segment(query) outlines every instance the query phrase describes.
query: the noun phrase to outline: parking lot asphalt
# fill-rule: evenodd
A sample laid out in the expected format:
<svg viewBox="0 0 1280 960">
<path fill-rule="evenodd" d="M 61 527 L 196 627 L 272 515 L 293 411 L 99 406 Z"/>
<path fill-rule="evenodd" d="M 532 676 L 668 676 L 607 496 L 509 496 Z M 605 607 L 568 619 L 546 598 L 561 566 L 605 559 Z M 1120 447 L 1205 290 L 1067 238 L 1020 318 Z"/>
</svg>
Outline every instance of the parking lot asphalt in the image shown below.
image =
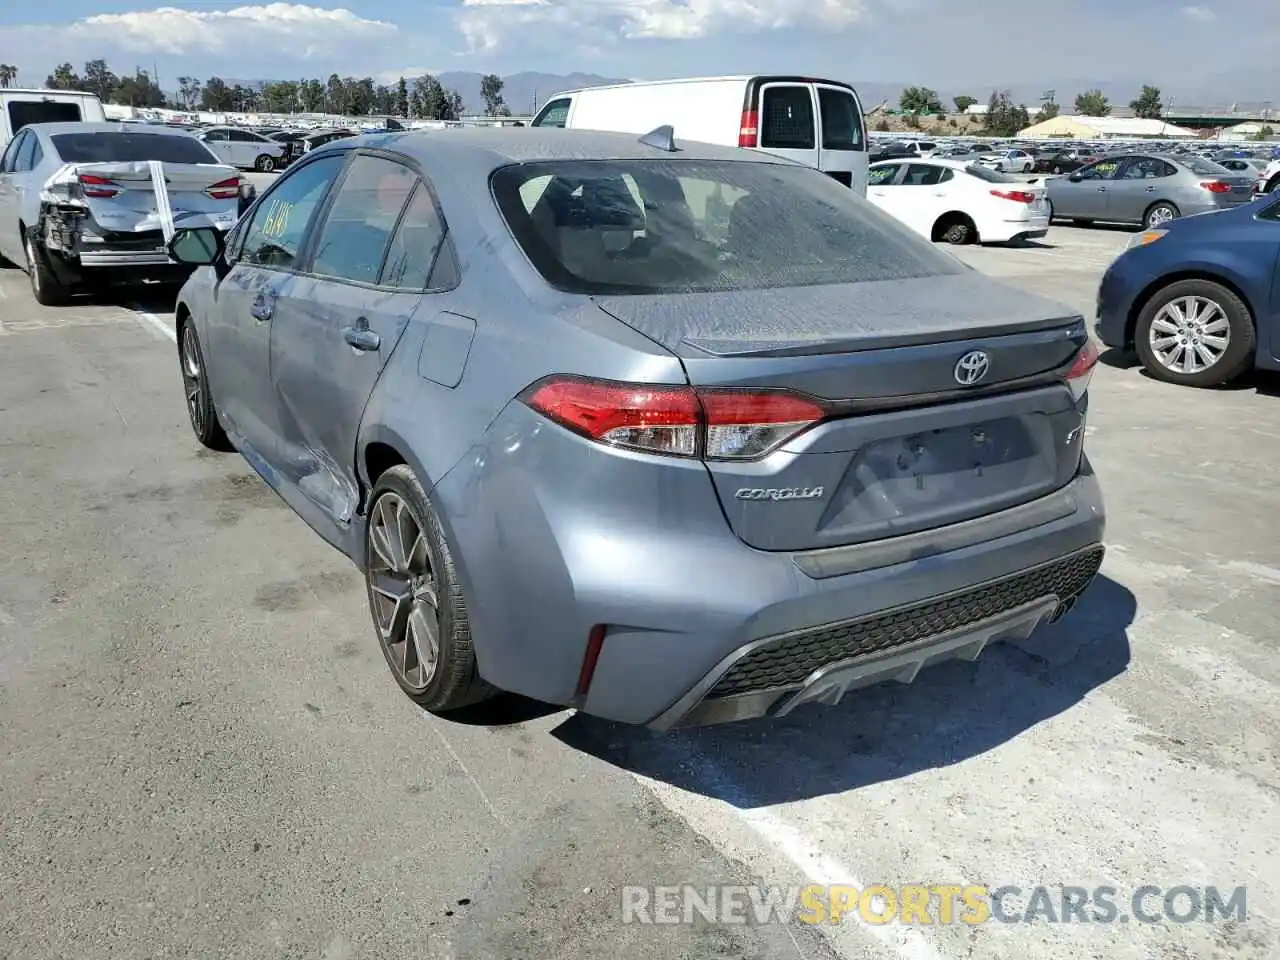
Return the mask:
<svg viewBox="0 0 1280 960">
<path fill-rule="evenodd" d="M 507 699 L 505 724 L 448 722 L 423 714 L 395 689 L 371 632 L 360 575 L 287 510 L 240 458 L 198 449 L 186 420 L 172 335 L 172 296 L 129 293 L 59 309 L 37 307 L 20 271 L 0 269 L 0 894 L 0 957 L 556 958 L 815 958 L 980 960 L 1274 958 L 1280 954 L 1280 781 L 1280 545 L 1271 520 L 1280 514 L 1280 392 L 1269 380 L 1212 393 L 1164 386 L 1110 355 L 1094 377 L 1087 447 L 1108 499 L 1110 547 L 1102 575 L 1071 616 L 1030 643 L 928 670 L 913 685 L 875 688 L 786 719 L 658 735 Z M 1247 888 L 1247 920 L 1234 921 L 912 925 L 646 926 L 622 923 L 622 886 L 759 882 L 782 884 L 897 884 L 1116 887 L 1121 916 L 1138 887 Z M 1126 231 L 1055 226 L 1044 241 L 1019 248 L 961 248 L 960 257 L 1008 283 L 1061 299 L 1089 315 L 1100 271 L 1128 240 Z"/>
</svg>

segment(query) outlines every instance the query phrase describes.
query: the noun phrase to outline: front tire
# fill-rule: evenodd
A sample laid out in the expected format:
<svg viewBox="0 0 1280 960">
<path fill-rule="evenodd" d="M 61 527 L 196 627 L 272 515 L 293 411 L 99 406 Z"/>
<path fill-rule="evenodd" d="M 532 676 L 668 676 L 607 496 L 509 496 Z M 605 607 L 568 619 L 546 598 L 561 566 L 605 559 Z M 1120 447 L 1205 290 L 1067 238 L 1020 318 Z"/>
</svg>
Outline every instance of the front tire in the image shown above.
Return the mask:
<svg viewBox="0 0 1280 960">
<path fill-rule="evenodd" d="M 1256 339 L 1253 320 L 1245 303 L 1229 289 L 1214 282 L 1202 280 L 1184 280 L 1169 285 L 1159 291 L 1147 302 L 1139 316 L 1135 330 L 1135 346 L 1143 366 L 1152 377 L 1167 382 L 1194 387 L 1213 387 L 1232 382 L 1253 364 Z"/>
<path fill-rule="evenodd" d="M 398 685 L 411 700 L 432 713 L 443 713 L 484 701 L 497 693 L 478 673 L 466 603 L 444 530 L 417 477 L 406 465 L 390 468 L 377 479 L 371 496 L 365 538 L 365 574 L 371 614 L 380 647 Z"/>
<path fill-rule="evenodd" d="M 1033 165 L 1030 163 L 1025 163 L 1023 167 L 1023 173 L 1030 174 L 1033 170 Z"/>
<path fill-rule="evenodd" d="M 55 276 L 48 265 L 47 255 L 37 242 L 33 232 L 29 230 L 26 235 L 24 245 L 27 272 L 30 280 L 33 295 L 37 303 L 44 306 L 62 306 L 67 304 L 70 298 L 71 290 Z"/>
<path fill-rule="evenodd" d="M 962 214 L 950 214 L 941 218 L 934 228 L 933 239 L 955 245 L 964 245 L 976 242 L 978 238 L 977 230 L 971 219 Z"/>
<path fill-rule="evenodd" d="M 221 452 L 231 452 L 234 448 L 219 422 L 215 405 L 209 387 L 202 351 L 194 322 L 189 318 L 183 325 L 179 337 L 179 356 L 185 396 L 192 429 L 198 441 L 206 448 Z"/>
</svg>

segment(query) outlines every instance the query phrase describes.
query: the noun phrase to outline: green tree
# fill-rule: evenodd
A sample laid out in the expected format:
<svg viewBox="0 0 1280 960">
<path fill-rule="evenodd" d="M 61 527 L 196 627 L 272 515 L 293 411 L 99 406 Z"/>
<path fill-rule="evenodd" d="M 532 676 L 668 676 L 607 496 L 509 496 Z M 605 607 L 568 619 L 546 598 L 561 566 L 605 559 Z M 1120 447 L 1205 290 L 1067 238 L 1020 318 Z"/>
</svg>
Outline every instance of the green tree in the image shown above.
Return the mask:
<svg viewBox="0 0 1280 960">
<path fill-rule="evenodd" d="M 327 80 L 325 88 L 325 102 L 324 109 L 331 114 L 345 115 L 347 113 L 346 88 L 342 80 L 337 74 L 333 72 Z"/>
<path fill-rule="evenodd" d="M 481 96 L 484 102 L 484 109 L 485 115 L 491 117 L 498 116 L 505 105 L 502 93 L 504 82 L 500 77 L 494 74 L 482 76 L 481 83 Z"/>
<path fill-rule="evenodd" d="M 1044 101 L 1034 118 L 1035 123 L 1043 122 L 1057 117 L 1060 113 L 1060 109 L 1058 104 L 1052 101 Z"/>
<path fill-rule="evenodd" d="M 922 113 L 942 113 L 943 109 L 937 93 L 930 88 L 918 86 L 911 86 L 903 90 L 900 96 L 900 107 L 905 112 L 918 115 Z"/>
<path fill-rule="evenodd" d="M 205 110 L 213 112 L 226 112 L 234 109 L 234 102 L 231 89 L 222 78 L 213 75 L 205 82 L 201 91 L 200 106 Z"/>
<path fill-rule="evenodd" d="M 1075 110 L 1078 115 L 1099 117 L 1108 116 L 1111 112 L 1112 108 L 1107 98 L 1100 89 L 1093 89 L 1077 95 L 1075 99 Z"/>
<path fill-rule="evenodd" d="M 110 102 L 120 80 L 109 68 L 105 60 L 101 59 L 95 59 L 84 64 L 83 89 L 94 94 L 105 103 Z"/>
<path fill-rule="evenodd" d="M 69 62 L 65 62 L 58 65 L 52 74 L 47 77 L 45 84 L 48 89 L 63 90 L 78 90 L 85 89 L 83 80 L 77 75 Z"/>
<path fill-rule="evenodd" d="M 320 112 L 324 110 L 326 93 L 324 84 L 318 79 L 313 78 L 306 81 L 301 86 L 300 94 L 301 106 L 304 112 Z"/>
<path fill-rule="evenodd" d="M 1141 94 L 1129 104 L 1134 111 L 1136 117 L 1147 119 L 1158 119 L 1162 116 L 1163 108 L 1160 88 L 1144 85 Z"/>
<path fill-rule="evenodd" d="M 188 76 L 182 76 L 178 78 L 179 88 L 179 101 L 182 108 L 188 110 L 198 107 L 200 100 L 201 84 L 198 79 Z"/>
<path fill-rule="evenodd" d="M 133 76 L 119 77 L 111 95 L 112 103 L 137 107 L 166 107 L 166 99 L 163 92 L 147 72 L 139 69 Z"/>
<path fill-rule="evenodd" d="M 1260 141 L 1267 141 L 1275 135 L 1274 129 L 1269 125 L 1263 125 L 1255 135 L 1253 139 Z"/>
<path fill-rule="evenodd" d="M 968 95 L 960 95 L 953 98 L 957 113 L 964 114 L 970 106 L 979 103 L 977 99 Z"/>
<path fill-rule="evenodd" d="M 406 118 L 409 116 L 409 98 L 407 81 L 402 75 L 398 80 L 396 85 L 392 108 L 392 112 L 399 117 Z"/>
<path fill-rule="evenodd" d="M 991 136 L 1007 137 L 1016 135 L 1020 131 L 1031 124 L 1026 108 L 1013 102 L 1008 90 L 1005 91 L 993 91 L 988 103 L 988 109 L 985 121 L 985 132 Z"/>
<path fill-rule="evenodd" d="M 15 86 L 18 74 L 18 68 L 13 65 L 0 63 L 0 88 L 5 88 Z"/>
</svg>

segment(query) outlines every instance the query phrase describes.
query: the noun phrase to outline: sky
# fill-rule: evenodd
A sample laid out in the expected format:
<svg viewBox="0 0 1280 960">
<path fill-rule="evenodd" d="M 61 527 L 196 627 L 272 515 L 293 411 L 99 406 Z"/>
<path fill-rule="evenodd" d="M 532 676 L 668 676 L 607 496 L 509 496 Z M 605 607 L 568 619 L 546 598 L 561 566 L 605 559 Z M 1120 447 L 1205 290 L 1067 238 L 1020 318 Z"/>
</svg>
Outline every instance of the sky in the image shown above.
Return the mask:
<svg viewBox="0 0 1280 960">
<path fill-rule="evenodd" d="M 1280 0 L 1199 0 L 1192 6 L 1173 0 L 698 0 L 349 0 L 343 5 L 175 0 L 157 7 L 139 0 L 43 0 L 39 3 L 0 2 L 0 63 L 16 64 L 22 84 L 40 84 L 57 62 L 105 58 L 116 72 L 157 68 L 166 88 L 181 74 L 247 80 L 339 75 L 374 76 L 386 83 L 403 75 L 460 70 L 504 74 L 527 70 L 562 74 L 577 71 L 631 79 L 755 72 L 815 73 L 851 81 L 924 84 L 946 92 L 980 92 L 987 86 L 1081 78 L 1102 81 L 1137 79 L 1191 86 L 1239 69 L 1274 74 L 1276 95 L 1280 99 L 1280 77 L 1273 52 L 1280 47 Z"/>
</svg>

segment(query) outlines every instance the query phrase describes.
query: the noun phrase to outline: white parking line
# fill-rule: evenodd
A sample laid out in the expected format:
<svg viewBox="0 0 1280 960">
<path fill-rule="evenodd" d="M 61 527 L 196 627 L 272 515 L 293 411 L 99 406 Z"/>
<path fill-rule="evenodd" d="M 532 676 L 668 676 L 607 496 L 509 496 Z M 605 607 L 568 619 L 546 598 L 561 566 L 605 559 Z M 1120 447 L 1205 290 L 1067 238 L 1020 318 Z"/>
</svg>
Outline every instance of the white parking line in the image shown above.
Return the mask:
<svg viewBox="0 0 1280 960">
<path fill-rule="evenodd" d="M 135 318 L 161 333 L 172 342 L 176 342 L 176 331 L 166 323 L 158 316 L 146 310 L 135 304 L 128 307 Z"/>
</svg>

